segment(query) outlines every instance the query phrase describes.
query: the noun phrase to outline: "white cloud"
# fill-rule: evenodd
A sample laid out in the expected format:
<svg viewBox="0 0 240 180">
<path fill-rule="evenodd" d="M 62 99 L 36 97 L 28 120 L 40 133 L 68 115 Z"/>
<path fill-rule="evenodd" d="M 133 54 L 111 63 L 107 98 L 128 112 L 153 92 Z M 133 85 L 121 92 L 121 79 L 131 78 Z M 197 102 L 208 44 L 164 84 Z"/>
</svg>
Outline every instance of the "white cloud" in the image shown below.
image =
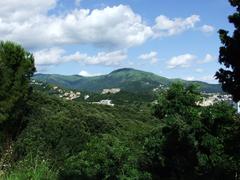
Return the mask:
<svg viewBox="0 0 240 180">
<path fill-rule="evenodd" d="M 62 58 L 65 53 L 65 50 L 58 48 L 53 48 L 49 49 L 45 49 L 35 52 L 34 55 L 36 65 L 52 65 L 57 64 L 64 63 L 64 62 L 63 58 Z"/>
<path fill-rule="evenodd" d="M 210 33 L 214 32 L 215 28 L 213 26 L 209 25 L 204 25 L 201 27 L 201 31 L 205 33 Z"/>
<path fill-rule="evenodd" d="M 36 62 L 37 65 L 49 65 L 62 64 L 62 63 L 75 61 L 76 62 L 81 62 L 85 64 L 96 65 L 116 66 L 120 64 L 121 62 L 127 58 L 127 54 L 126 52 L 121 50 L 109 52 L 102 52 L 96 53 L 98 54 L 94 56 L 90 56 L 86 54 L 78 52 L 76 52 L 73 54 L 66 55 L 66 51 L 60 48 L 49 48 L 51 49 L 46 49 L 35 52 L 34 55 Z"/>
<path fill-rule="evenodd" d="M 176 68 L 185 68 L 190 66 L 192 61 L 197 58 L 194 55 L 190 54 L 185 54 L 183 55 L 176 56 L 171 58 L 167 63 L 168 66 L 167 67 L 171 69 Z"/>
<path fill-rule="evenodd" d="M 158 59 L 158 53 L 154 51 L 152 51 L 149 53 L 143 54 L 138 57 L 139 59 L 146 60 L 150 60 L 151 64 L 153 64 L 157 63 Z"/>
<path fill-rule="evenodd" d="M 29 48 L 39 47 L 43 48 L 62 45 L 75 44 L 91 44 L 89 45 L 111 48 L 127 48 L 143 44 L 144 42 L 153 37 L 158 37 L 176 35 L 194 27 L 197 22 L 201 20 L 198 15 L 193 15 L 186 18 L 177 18 L 171 19 L 162 15 L 156 18 L 156 24 L 152 27 L 146 24 L 140 15 L 136 14 L 129 6 L 121 5 L 91 10 L 78 8 L 58 15 L 56 14 L 48 15 L 49 10 L 56 8 L 58 0 L 26 0 L 22 1 L 16 0 L 2 0 L 0 3 L 0 36 L 2 40 L 9 40 L 18 42 Z M 75 0 L 75 4 L 79 4 L 82 0 Z"/>
<path fill-rule="evenodd" d="M 209 54 L 206 54 L 203 60 L 197 62 L 200 64 L 204 64 L 212 62 L 216 60 L 216 59 L 213 55 Z"/>
<path fill-rule="evenodd" d="M 96 46 L 115 48 L 123 47 L 126 48 L 142 44 L 153 35 L 152 29 L 144 23 L 140 15 L 134 13 L 130 7 L 124 5 L 120 5 L 111 7 L 106 7 L 102 9 L 95 9 L 91 11 L 88 9 L 76 9 L 66 13 L 63 15 L 47 15 L 48 10 L 52 8 L 56 5 L 56 0 L 44 1 L 39 0 L 33 1 L 28 0 L 26 1 L 8 0 L 6 1 L 1 1 L 0 8 L 0 35 L 3 40 L 13 40 L 22 43 L 26 47 L 45 47 L 72 44 L 90 44 Z"/>
<path fill-rule="evenodd" d="M 195 77 L 191 76 L 184 78 L 185 80 L 190 81 L 194 81 L 195 79 Z"/>
<path fill-rule="evenodd" d="M 28 21 L 37 15 L 41 15 L 46 14 L 49 10 L 54 8 L 56 6 L 57 2 L 57 0 L 25 0 L 21 1 L 17 0 L 4 0 L 0 1 L 0 20 L 3 21 L 7 21 L 5 22 L 9 24 L 14 23 L 24 23 L 24 21 Z"/>
<path fill-rule="evenodd" d="M 59 14 L 48 14 L 50 10 L 55 9 L 59 0 L 26 0 L 22 1 L 16 0 L 2 0 L 0 3 L 0 34 L 1 40 L 9 40 L 21 43 L 24 47 L 40 49 L 45 48 L 34 53 L 38 69 L 52 65 L 60 64 L 71 61 L 80 62 L 86 64 L 95 65 L 118 66 L 121 62 L 127 58 L 127 52 L 119 49 L 125 49 L 142 44 L 151 38 L 155 37 L 170 36 L 178 34 L 193 28 L 200 19 L 199 15 L 193 15 L 186 18 L 179 18 L 171 19 L 162 15 L 156 18 L 156 24 L 152 27 L 146 24 L 140 15 L 136 14 L 129 6 L 121 5 L 90 10 L 78 8 Z M 91 55 L 83 53 L 77 52 L 69 55 L 63 48 L 55 48 L 74 44 L 75 45 L 82 45 L 86 44 L 100 47 L 107 48 L 108 52 L 100 52 L 95 55 Z M 169 62 L 169 68 L 182 67 L 187 67 L 190 60 L 186 57 L 174 57 L 183 62 L 174 62 L 174 59 Z M 140 59 L 149 59 L 152 64 L 158 62 L 157 52 L 152 52 L 139 56 Z M 82 0 L 75 0 L 77 6 Z M 182 59 L 187 58 L 186 61 Z"/>
<path fill-rule="evenodd" d="M 200 16 L 196 15 L 193 15 L 188 17 L 184 19 L 180 18 L 177 18 L 171 19 L 163 15 L 159 15 L 155 20 L 156 23 L 153 29 L 155 33 L 155 36 L 159 37 L 176 35 L 181 33 L 192 28 L 194 28 L 195 24 L 200 21 Z"/>
<path fill-rule="evenodd" d="M 103 74 L 99 73 L 90 73 L 84 70 L 83 70 L 81 71 L 80 71 L 79 75 L 82 76 L 89 77 L 94 76 L 98 76 Z"/>
<path fill-rule="evenodd" d="M 115 66 L 120 65 L 121 62 L 127 58 L 127 56 L 126 52 L 119 50 L 118 51 L 108 52 L 109 53 L 103 52 L 101 52 L 94 56 L 89 56 L 86 54 L 82 54 L 78 52 L 74 53 L 76 54 L 69 55 L 64 57 L 65 60 L 69 61 L 73 61 L 82 62 L 86 64 L 95 65 L 101 64 L 102 65 L 111 66 Z"/>
</svg>

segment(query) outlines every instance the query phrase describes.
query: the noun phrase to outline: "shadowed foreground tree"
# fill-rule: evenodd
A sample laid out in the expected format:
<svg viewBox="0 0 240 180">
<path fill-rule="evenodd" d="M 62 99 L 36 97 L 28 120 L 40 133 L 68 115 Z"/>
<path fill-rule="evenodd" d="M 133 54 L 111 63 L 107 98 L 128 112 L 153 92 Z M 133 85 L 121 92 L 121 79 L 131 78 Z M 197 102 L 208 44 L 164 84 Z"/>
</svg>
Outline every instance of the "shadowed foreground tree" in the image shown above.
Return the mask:
<svg viewBox="0 0 240 180">
<path fill-rule="evenodd" d="M 15 131 L 17 130 L 23 116 L 26 112 L 26 103 L 28 99 L 31 92 L 30 83 L 30 79 L 35 71 L 34 63 L 34 59 L 32 54 L 24 50 L 21 46 L 11 42 L 5 42 L 1 41 L 0 44 L 0 125 L 1 129 L 8 133 L 14 136 Z"/>
<path fill-rule="evenodd" d="M 186 87 L 181 84 L 173 84 L 169 89 L 161 93 L 158 103 L 155 107 L 154 115 L 159 119 L 159 125 L 146 136 L 144 144 L 145 158 L 141 164 L 143 169 L 147 171 L 152 175 L 153 179 L 178 180 L 199 180 L 203 179 L 210 180 L 217 180 L 222 179 L 235 180 L 239 180 L 239 166 L 240 162 L 239 143 L 239 134 L 240 122 L 235 110 L 229 105 L 225 103 L 214 104 L 213 106 L 205 107 L 199 107 L 197 102 L 201 99 L 200 94 L 194 86 Z"/>
<path fill-rule="evenodd" d="M 229 1 L 233 7 L 236 7 L 236 12 L 228 17 L 230 23 L 234 24 L 235 29 L 233 33 L 232 37 L 228 35 L 229 32 L 225 30 L 219 30 L 219 33 L 221 41 L 223 45 L 220 49 L 219 53 L 219 60 L 220 64 L 222 64 L 227 68 L 225 69 L 221 68 L 217 73 L 216 71 L 216 77 L 222 85 L 223 90 L 228 93 L 232 94 L 233 96 L 234 101 L 239 101 L 240 99 L 240 0 L 229 0 Z"/>
</svg>

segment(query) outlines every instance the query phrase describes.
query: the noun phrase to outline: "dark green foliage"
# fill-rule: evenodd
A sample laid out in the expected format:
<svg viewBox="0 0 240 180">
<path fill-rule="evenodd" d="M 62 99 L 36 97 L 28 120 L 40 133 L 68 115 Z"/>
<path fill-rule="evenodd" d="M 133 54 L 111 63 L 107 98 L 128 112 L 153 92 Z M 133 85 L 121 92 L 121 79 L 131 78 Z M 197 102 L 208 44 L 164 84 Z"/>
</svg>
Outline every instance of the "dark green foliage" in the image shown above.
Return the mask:
<svg viewBox="0 0 240 180">
<path fill-rule="evenodd" d="M 18 137 L 14 147 L 14 158 L 18 160 L 25 159 L 30 155 L 34 156 L 38 155 L 44 159 L 49 159 L 49 162 L 62 172 L 62 178 L 71 176 L 72 177 L 83 175 L 84 173 L 94 171 L 93 167 L 85 167 L 81 175 L 78 173 L 82 160 L 77 158 L 81 155 L 82 159 L 90 164 L 97 164 L 98 170 L 97 174 L 86 174 L 90 177 L 95 177 L 99 172 L 107 177 L 109 173 L 111 176 L 116 178 L 120 177 L 123 179 L 129 177 L 145 177 L 145 173 L 140 170 L 138 166 L 138 158 L 140 158 L 141 150 L 140 141 L 144 140 L 140 137 L 153 127 L 154 119 L 150 114 L 150 110 L 144 110 L 140 112 L 132 107 L 112 107 L 79 103 L 75 102 L 65 101 L 36 91 L 31 97 L 31 101 L 28 102 L 31 110 L 24 120 L 28 122 L 27 126 Z M 120 158 L 122 165 L 116 163 L 116 158 Z M 94 159 L 102 153 L 102 159 Z M 76 158 L 75 164 L 71 160 Z M 114 163 L 116 167 L 112 167 Z M 123 170 L 125 174 L 121 174 Z"/>
<path fill-rule="evenodd" d="M 17 127 L 15 126 L 19 126 L 19 122 L 23 116 L 26 112 L 26 101 L 28 100 L 31 89 L 29 85 L 30 79 L 35 71 L 34 64 L 34 60 L 33 55 L 26 51 L 19 45 L 9 42 L 0 42 L 0 102 L 0 123 L 1 127 L 8 127 L 8 131 L 16 131 Z"/>
<path fill-rule="evenodd" d="M 89 102 L 97 102 L 104 99 L 108 99 L 112 100 L 112 103 L 118 105 L 138 104 L 142 104 L 147 102 L 149 103 L 153 101 L 154 99 L 154 94 L 152 93 L 143 93 L 145 94 L 139 93 L 135 93 L 124 91 L 120 91 L 119 93 L 113 94 L 110 93 L 106 94 L 88 93 L 91 96 L 86 100 Z M 81 99 L 83 101 L 87 101 L 82 99 Z"/>
<path fill-rule="evenodd" d="M 146 160 L 142 163 L 142 167 L 153 175 L 154 179 L 162 179 L 160 178 L 174 179 L 234 179 L 235 175 L 239 173 L 239 169 L 238 167 L 240 154 L 238 148 L 239 140 L 237 140 L 238 134 L 236 131 L 239 130 L 239 120 L 235 113 L 234 109 L 225 103 L 216 104 L 210 107 L 199 107 L 195 104 L 199 98 L 199 94 L 191 87 L 191 91 L 179 84 L 174 85 L 161 96 L 164 103 L 160 104 L 155 107 L 155 115 L 162 120 L 160 120 L 160 127 L 155 129 L 146 137 L 144 145 Z"/>
<path fill-rule="evenodd" d="M 240 99 L 240 45 L 240 1 L 236 0 L 229 0 L 232 6 L 236 7 L 236 12 L 228 18 L 230 23 L 234 24 L 235 28 L 235 29 L 232 36 L 228 36 L 228 31 L 224 30 L 219 30 L 219 33 L 221 41 L 223 45 L 220 49 L 219 53 L 219 63 L 224 65 L 226 67 L 225 69 L 221 68 L 216 74 L 216 77 L 222 85 L 223 90 L 228 93 L 232 94 L 235 101 L 239 101 Z"/>
<path fill-rule="evenodd" d="M 32 100 L 30 105 L 32 109 L 29 115 L 26 120 L 29 121 L 27 128 L 23 131 L 19 137 L 15 147 L 16 156 L 22 156 L 26 155 L 30 153 L 35 155 L 38 154 L 54 157 L 53 159 L 60 161 L 71 154 L 75 152 L 79 152 L 83 147 L 84 143 L 88 141 L 89 131 L 84 120 L 83 113 L 78 111 L 81 107 L 66 103 L 66 102 L 36 93 L 33 93 Z"/>
<path fill-rule="evenodd" d="M 233 109 L 225 104 L 219 104 L 206 108 L 199 107 L 196 102 L 202 99 L 199 92 L 194 86 L 185 87 L 181 84 L 174 84 L 167 91 L 161 93 L 158 104 L 155 109 L 157 119 L 150 115 L 151 106 L 143 105 L 137 107 L 133 104 L 111 107 L 91 104 L 74 101 L 66 101 L 38 90 L 33 93 L 28 103 L 30 110 L 24 117 L 23 122 L 26 123 L 26 127 L 17 138 L 14 144 L 14 158 L 16 162 L 16 167 L 20 167 L 21 162 L 30 162 L 29 157 L 38 157 L 49 162 L 44 169 L 40 162 L 35 170 L 14 168 L 9 173 L 9 177 L 34 177 L 49 172 L 54 178 L 59 169 L 58 179 L 65 179 L 187 179 L 233 179 L 239 171 L 239 139 L 240 122 Z"/>
<path fill-rule="evenodd" d="M 199 147 L 201 151 L 199 154 L 199 168 L 202 172 L 206 173 L 210 176 L 217 178 L 223 177 L 233 179 L 235 174 L 239 172 L 239 164 L 240 152 L 237 150 L 240 142 L 237 138 L 239 133 L 239 118 L 235 114 L 235 110 L 228 105 L 224 103 L 220 103 L 206 109 L 202 113 L 201 121 L 203 129 L 199 130 L 199 134 L 203 134 Z"/>
<path fill-rule="evenodd" d="M 139 172 L 138 166 L 136 152 L 131 151 L 131 149 L 117 138 L 109 135 L 104 135 L 100 138 L 94 138 L 87 144 L 85 149 L 75 156 L 70 157 L 66 160 L 64 170 L 61 175 L 62 179 L 107 179 L 149 179 L 150 175 L 146 173 Z"/>
<path fill-rule="evenodd" d="M 155 106 L 154 115 L 160 119 L 170 115 L 179 114 L 185 116 L 189 116 L 189 118 L 191 118 L 194 112 L 193 112 L 197 106 L 196 102 L 199 102 L 201 99 L 200 93 L 195 85 L 191 85 L 187 87 L 180 83 L 177 83 L 170 86 L 169 90 L 161 92 L 161 93 L 158 99 L 158 104 Z"/>
<path fill-rule="evenodd" d="M 179 117 L 175 116 L 176 117 L 167 117 L 164 121 L 163 127 L 155 129 L 145 140 L 145 145 L 147 160 L 142 164 L 146 169 L 151 172 L 151 173 L 155 179 L 163 178 L 184 179 L 195 179 L 194 169 L 197 165 L 197 161 L 196 146 L 193 138 L 191 134 L 191 127 L 183 120 Z"/>
</svg>

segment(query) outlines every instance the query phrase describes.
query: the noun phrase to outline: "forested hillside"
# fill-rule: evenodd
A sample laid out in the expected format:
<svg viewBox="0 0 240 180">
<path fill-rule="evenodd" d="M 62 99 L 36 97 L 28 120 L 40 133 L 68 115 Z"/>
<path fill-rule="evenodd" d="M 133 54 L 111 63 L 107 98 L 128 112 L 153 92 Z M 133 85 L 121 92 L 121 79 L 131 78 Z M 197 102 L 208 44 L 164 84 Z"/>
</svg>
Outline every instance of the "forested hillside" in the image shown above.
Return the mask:
<svg viewBox="0 0 240 180">
<path fill-rule="evenodd" d="M 179 179 L 179 177 L 186 179 L 199 179 L 206 178 L 217 179 L 221 177 L 233 179 L 238 168 L 238 155 L 237 151 L 239 144 L 238 134 L 240 126 L 239 118 L 235 114 L 235 110 L 226 104 L 217 104 L 209 108 L 198 107 L 194 102 L 201 99 L 200 94 L 191 87 L 186 89 L 180 84 L 175 84 L 167 91 L 161 94 L 158 105 L 143 104 L 137 107 L 133 105 L 111 107 L 64 100 L 39 91 L 35 89 L 27 104 L 29 111 L 22 119 L 22 130 L 12 142 L 12 155 L 2 160 L 7 166 L 2 166 L 4 174 L 4 179 L 40 179 L 44 178 L 53 179 Z M 2 146 L 1 153 L 3 158 L 7 150 L 7 146 Z M 1 143 L 5 144 L 3 138 Z"/>
<path fill-rule="evenodd" d="M 151 93 L 154 89 L 158 88 L 169 87 L 173 83 L 179 81 L 186 85 L 193 84 L 199 85 L 202 92 L 208 92 L 213 93 L 222 92 L 220 85 L 216 84 L 210 84 L 202 82 L 194 81 L 188 81 L 177 79 L 170 79 L 156 75 L 152 73 L 142 71 L 128 68 L 122 68 L 124 69 L 119 69 L 112 72 L 110 74 L 93 77 L 85 77 L 77 75 L 69 76 L 58 75 L 50 74 L 36 74 L 33 79 L 44 82 L 57 85 L 64 88 L 68 88 L 85 91 L 95 92 L 99 92 L 103 89 L 110 88 L 119 88 L 125 91 L 136 93 Z"/>
</svg>

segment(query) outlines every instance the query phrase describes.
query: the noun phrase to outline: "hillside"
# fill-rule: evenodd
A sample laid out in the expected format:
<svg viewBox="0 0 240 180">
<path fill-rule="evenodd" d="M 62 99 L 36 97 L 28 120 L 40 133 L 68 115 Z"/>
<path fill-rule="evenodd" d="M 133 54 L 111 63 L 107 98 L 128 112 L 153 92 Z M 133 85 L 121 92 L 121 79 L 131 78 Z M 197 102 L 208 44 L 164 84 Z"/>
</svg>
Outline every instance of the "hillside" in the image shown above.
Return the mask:
<svg viewBox="0 0 240 180">
<path fill-rule="evenodd" d="M 174 82 L 181 81 L 185 84 L 189 84 L 193 83 L 198 85 L 201 87 L 201 91 L 206 92 L 222 92 L 220 85 L 210 84 L 204 82 L 194 81 L 189 81 L 174 79 L 170 79 L 163 77 L 157 75 L 152 73 L 138 70 L 129 68 L 122 68 L 124 69 L 119 69 L 112 72 L 106 75 L 97 76 L 93 77 L 85 77 L 77 75 L 66 76 L 62 75 L 52 74 L 36 74 L 33 79 L 44 82 L 56 85 L 65 88 L 75 89 L 77 90 L 95 92 L 99 92 L 106 88 L 120 88 L 125 91 L 139 93 L 143 93 L 152 92 L 154 88 L 167 87 Z"/>
</svg>

